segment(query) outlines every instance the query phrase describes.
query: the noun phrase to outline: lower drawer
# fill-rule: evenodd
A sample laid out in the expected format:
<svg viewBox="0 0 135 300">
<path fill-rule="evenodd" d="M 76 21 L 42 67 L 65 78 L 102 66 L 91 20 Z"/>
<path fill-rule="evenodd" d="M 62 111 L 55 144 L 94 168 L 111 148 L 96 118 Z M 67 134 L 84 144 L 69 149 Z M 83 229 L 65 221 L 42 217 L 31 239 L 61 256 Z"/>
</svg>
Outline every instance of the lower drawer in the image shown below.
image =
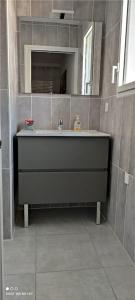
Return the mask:
<svg viewBox="0 0 135 300">
<path fill-rule="evenodd" d="M 34 204 L 57 204 L 68 203 L 93 202 L 102 201 L 102 202 L 106 200 L 107 180 L 107 171 L 93 172 L 23 172 L 19 173 L 19 204 L 25 204 L 23 203 Z"/>
</svg>

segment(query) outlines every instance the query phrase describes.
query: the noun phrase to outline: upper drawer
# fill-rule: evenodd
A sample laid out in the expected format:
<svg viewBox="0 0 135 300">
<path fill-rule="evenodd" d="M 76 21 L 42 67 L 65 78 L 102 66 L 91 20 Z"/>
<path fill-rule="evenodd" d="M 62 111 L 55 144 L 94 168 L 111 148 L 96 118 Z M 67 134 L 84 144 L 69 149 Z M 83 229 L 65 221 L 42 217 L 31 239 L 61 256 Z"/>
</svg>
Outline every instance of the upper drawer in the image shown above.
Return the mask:
<svg viewBox="0 0 135 300">
<path fill-rule="evenodd" d="M 80 138 L 68 137 L 18 137 L 18 168 L 21 170 L 58 170 L 68 169 L 72 170 L 83 169 L 100 169 L 107 168 L 108 166 L 109 138 L 89 137 L 91 138 L 78 137 Z"/>
</svg>

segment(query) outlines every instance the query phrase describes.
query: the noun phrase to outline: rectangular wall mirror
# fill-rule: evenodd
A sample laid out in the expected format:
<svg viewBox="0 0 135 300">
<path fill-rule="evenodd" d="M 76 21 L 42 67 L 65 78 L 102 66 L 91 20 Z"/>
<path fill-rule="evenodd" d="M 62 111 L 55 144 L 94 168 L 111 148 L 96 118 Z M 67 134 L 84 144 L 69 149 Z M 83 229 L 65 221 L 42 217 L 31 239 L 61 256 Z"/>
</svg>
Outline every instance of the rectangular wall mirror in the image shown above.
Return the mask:
<svg viewBox="0 0 135 300">
<path fill-rule="evenodd" d="M 101 58 L 102 36 L 102 22 L 92 22 L 77 20 L 38 18 L 34 19 L 24 17 L 26 18 L 20 18 L 20 32 L 19 30 L 20 40 L 19 44 L 20 46 L 21 61 L 20 76 L 20 89 L 22 93 L 46 93 L 61 94 L 84 95 L 99 95 L 100 89 L 100 70 Z M 27 26 L 27 36 L 25 29 Z M 32 30 L 32 39 L 30 34 Z"/>
</svg>

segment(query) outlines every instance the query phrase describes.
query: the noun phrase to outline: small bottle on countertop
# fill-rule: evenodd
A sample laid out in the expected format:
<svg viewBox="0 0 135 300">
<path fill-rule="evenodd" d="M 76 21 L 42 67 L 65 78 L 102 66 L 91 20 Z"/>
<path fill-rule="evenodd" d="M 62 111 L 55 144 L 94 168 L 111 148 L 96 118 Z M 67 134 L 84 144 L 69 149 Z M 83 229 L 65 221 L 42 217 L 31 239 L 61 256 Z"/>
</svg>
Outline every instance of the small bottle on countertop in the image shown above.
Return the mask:
<svg viewBox="0 0 135 300">
<path fill-rule="evenodd" d="M 80 117 L 79 115 L 76 115 L 74 123 L 74 130 L 76 131 L 80 131 L 81 130 L 81 126 Z"/>
</svg>

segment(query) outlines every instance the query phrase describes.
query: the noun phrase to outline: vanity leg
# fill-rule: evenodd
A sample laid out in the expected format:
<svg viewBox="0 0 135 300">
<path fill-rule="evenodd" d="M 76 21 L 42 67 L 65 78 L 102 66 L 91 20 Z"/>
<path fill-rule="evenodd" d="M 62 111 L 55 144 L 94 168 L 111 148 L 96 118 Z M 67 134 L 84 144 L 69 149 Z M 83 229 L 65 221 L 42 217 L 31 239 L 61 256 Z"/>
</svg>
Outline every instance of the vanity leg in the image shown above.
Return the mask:
<svg viewBox="0 0 135 300">
<path fill-rule="evenodd" d="M 97 206 L 96 219 L 96 224 L 99 225 L 100 225 L 101 221 L 101 202 L 97 202 Z"/>
<path fill-rule="evenodd" d="M 27 228 L 28 226 L 28 204 L 24 204 L 24 227 Z"/>
</svg>

